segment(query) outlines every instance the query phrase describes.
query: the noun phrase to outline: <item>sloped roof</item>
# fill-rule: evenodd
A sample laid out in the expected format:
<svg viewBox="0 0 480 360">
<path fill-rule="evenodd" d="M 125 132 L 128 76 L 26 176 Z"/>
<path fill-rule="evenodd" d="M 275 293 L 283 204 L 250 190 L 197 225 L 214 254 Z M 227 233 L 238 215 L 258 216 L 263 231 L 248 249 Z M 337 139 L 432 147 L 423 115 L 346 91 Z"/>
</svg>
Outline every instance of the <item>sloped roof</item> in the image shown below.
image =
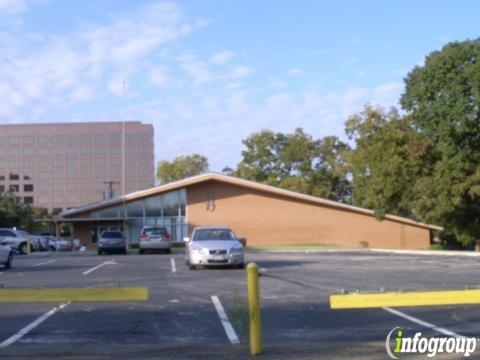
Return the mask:
<svg viewBox="0 0 480 360">
<path fill-rule="evenodd" d="M 372 210 L 358 207 L 337 202 L 276 187 L 255 182 L 231 176 L 210 172 L 155 187 L 130 193 L 119 197 L 90 204 L 63 212 L 59 215 L 65 218 L 74 217 L 75 215 L 108 207 L 166 192 L 213 180 L 224 183 L 266 192 L 298 200 L 306 201 L 312 203 L 373 216 L 374 212 Z M 442 227 L 412 220 L 407 218 L 387 214 L 384 218 L 390 220 L 415 226 L 435 230 L 443 230 Z"/>
</svg>

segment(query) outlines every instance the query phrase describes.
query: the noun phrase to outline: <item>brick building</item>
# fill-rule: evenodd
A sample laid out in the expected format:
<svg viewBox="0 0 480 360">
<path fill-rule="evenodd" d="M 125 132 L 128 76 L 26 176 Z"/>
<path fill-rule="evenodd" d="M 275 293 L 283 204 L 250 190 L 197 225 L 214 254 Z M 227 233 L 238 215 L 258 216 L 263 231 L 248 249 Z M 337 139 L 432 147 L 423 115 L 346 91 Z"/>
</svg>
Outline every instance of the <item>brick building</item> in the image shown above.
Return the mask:
<svg viewBox="0 0 480 360">
<path fill-rule="evenodd" d="M 11 191 L 23 202 L 48 209 L 52 214 L 85 204 L 103 200 L 107 196 L 121 195 L 123 127 L 121 122 L 87 122 L 82 123 L 16 124 L 0 125 L 0 192 Z M 154 186 L 154 156 L 153 125 L 128 120 L 125 124 L 125 191 L 130 192 Z M 108 187 L 107 182 L 113 182 L 114 194 L 104 194 Z"/>
<path fill-rule="evenodd" d="M 167 228 L 174 241 L 180 241 L 196 226 L 227 226 L 232 228 L 238 236 L 246 237 L 249 245 L 302 244 L 326 244 L 347 247 L 409 249 L 429 249 L 433 231 L 441 231 L 441 227 L 387 214 L 381 222 L 375 218 L 372 210 L 357 207 L 220 174 L 208 173 L 129 194 L 121 197 L 83 206 L 63 213 L 54 220 L 57 224 L 63 222 L 73 224 L 74 235 L 89 247 L 93 247 L 100 233 L 107 230 L 124 230 L 129 242 L 134 245 L 138 243 L 140 229 L 145 225 L 159 225 Z"/>
</svg>

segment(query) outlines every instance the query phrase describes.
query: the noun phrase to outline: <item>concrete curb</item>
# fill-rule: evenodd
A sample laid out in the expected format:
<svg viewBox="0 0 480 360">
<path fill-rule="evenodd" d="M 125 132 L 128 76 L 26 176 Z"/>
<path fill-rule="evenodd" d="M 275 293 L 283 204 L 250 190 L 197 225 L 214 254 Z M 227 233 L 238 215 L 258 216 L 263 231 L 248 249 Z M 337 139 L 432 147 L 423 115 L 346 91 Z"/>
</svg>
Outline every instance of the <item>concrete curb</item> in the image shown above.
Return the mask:
<svg viewBox="0 0 480 360">
<path fill-rule="evenodd" d="M 402 254 L 415 255 L 438 256 L 457 256 L 476 257 L 480 257 L 480 252 L 466 251 L 455 251 L 433 250 L 400 250 L 378 249 L 370 249 L 371 252 L 388 253 Z"/>
<path fill-rule="evenodd" d="M 480 257 L 480 252 L 466 251 L 454 251 L 432 250 L 407 250 L 385 249 L 357 249 L 353 248 L 351 249 L 307 249 L 303 250 L 299 249 L 262 249 L 264 250 L 256 249 L 250 252 L 255 253 L 255 252 L 280 253 L 301 253 L 305 254 L 324 253 L 360 253 L 364 254 L 373 253 L 383 253 L 390 254 L 409 255 L 432 256 L 452 256 L 475 257 Z"/>
</svg>

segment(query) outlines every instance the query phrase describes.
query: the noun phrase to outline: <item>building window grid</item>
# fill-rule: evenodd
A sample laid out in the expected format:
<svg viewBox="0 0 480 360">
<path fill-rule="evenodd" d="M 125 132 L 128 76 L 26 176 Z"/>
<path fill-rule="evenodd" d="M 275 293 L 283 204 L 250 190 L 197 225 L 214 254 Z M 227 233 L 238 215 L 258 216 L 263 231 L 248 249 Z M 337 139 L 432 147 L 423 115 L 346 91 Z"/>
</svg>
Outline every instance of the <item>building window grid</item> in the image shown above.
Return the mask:
<svg viewBox="0 0 480 360">
<path fill-rule="evenodd" d="M 73 155 L 74 150 L 68 150 L 76 147 L 67 146 L 80 143 L 89 144 L 96 143 L 100 140 L 104 142 L 104 147 L 99 150 L 92 150 L 101 153 L 121 153 L 121 147 L 112 145 L 121 140 L 121 135 L 117 133 L 111 135 L 107 134 L 98 136 L 92 135 L 57 135 L 47 136 L 47 135 L 4 137 L 0 137 L 0 145 L 5 144 L 5 138 L 8 144 L 20 145 L 25 144 L 34 146 L 21 148 L 11 151 L 13 155 L 19 154 L 19 160 L 6 161 L 0 161 L 0 168 L 4 168 L 6 165 L 19 170 L 28 167 L 33 175 L 37 175 L 38 169 L 43 170 L 38 161 L 25 160 L 25 156 L 37 156 L 37 154 L 44 155 L 49 157 L 54 154 L 59 155 L 64 152 L 68 152 Z M 143 143 L 152 137 L 150 133 L 130 133 L 126 135 L 126 151 L 138 156 L 138 151 L 143 152 L 148 147 Z M 135 177 L 133 171 L 129 174 L 132 191 L 141 188 L 140 184 L 141 178 L 147 172 L 138 165 L 137 174 L 139 178 L 132 182 Z M 48 174 L 44 171 L 39 173 L 38 177 L 44 179 L 61 177 L 58 175 Z M 51 172 L 53 168 L 59 168 L 62 166 L 57 161 L 52 167 L 49 162 L 47 171 Z M 108 166 L 104 171 L 100 171 L 100 176 L 105 170 L 107 178 L 112 176 L 108 170 L 112 167 Z M 52 144 L 64 144 L 63 150 L 57 148 Z M 133 169 L 136 161 L 132 159 L 128 161 Z M 82 147 L 78 146 L 76 151 L 80 152 Z M 23 186 L 23 181 L 20 185 Z"/>
</svg>

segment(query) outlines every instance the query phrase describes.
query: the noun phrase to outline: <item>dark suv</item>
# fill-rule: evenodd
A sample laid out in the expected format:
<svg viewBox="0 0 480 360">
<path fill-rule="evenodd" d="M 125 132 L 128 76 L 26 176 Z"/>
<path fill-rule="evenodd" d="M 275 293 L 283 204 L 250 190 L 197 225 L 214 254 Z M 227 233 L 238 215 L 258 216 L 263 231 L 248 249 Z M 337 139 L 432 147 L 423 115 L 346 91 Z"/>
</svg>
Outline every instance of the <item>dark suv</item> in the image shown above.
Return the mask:
<svg viewBox="0 0 480 360">
<path fill-rule="evenodd" d="M 123 235 L 120 231 L 104 231 L 101 235 L 99 240 L 97 244 L 97 254 L 100 255 L 104 253 L 111 252 L 119 252 L 125 254 L 127 253 L 127 248 L 126 241 Z"/>
</svg>

